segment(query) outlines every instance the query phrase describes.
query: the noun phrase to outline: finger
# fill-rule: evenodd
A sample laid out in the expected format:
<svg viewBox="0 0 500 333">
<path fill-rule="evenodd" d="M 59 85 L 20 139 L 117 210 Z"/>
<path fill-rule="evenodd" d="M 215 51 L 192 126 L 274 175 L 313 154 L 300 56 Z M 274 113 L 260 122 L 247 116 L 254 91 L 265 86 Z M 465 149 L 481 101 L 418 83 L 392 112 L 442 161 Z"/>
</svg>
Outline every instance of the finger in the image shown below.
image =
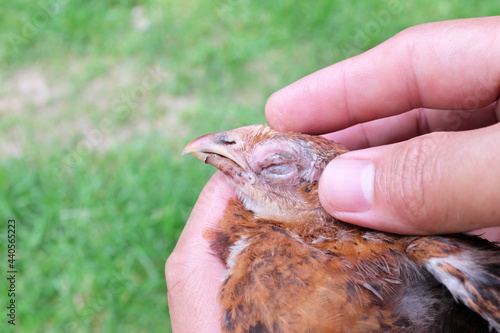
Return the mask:
<svg viewBox="0 0 500 333">
<path fill-rule="evenodd" d="M 500 219 L 500 211 L 497 206 L 500 201 L 500 174 L 497 169 L 500 164 L 500 123 L 486 128 L 471 131 L 434 133 L 418 137 L 401 143 L 349 152 L 333 160 L 324 171 L 320 181 L 320 199 L 326 210 L 336 218 L 359 225 L 380 230 L 408 234 L 431 234 L 469 231 L 487 227 L 498 226 Z"/>
<path fill-rule="evenodd" d="M 168 259 L 166 265 L 166 275 L 171 321 L 173 332 L 220 332 L 220 312 L 217 294 L 225 271 L 225 267 L 222 262 L 211 253 L 207 240 L 203 238 L 203 232 L 208 228 L 216 226 L 224 211 L 227 201 L 234 196 L 234 189 L 226 182 L 224 177 L 221 173 L 217 172 L 203 189 L 174 250 Z"/>
<path fill-rule="evenodd" d="M 497 39 L 500 34 L 500 17 L 436 22 L 413 27 L 404 31 L 369 51 L 326 68 L 307 76 L 275 93 L 269 99 L 266 106 L 266 116 L 271 126 L 279 130 L 292 130 L 302 132 L 320 134 L 342 129 L 355 124 L 399 114 L 420 107 L 435 109 L 475 109 L 484 107 L 498 99 L 500 90 L 500 67 L 497 62 L 500 46 Z"/>
<path fill-rule="evenodd" d="M 500 240 L 500 227 L 494 227 L 492 228 L 487 228 L 476 230 L 469 233 L 472 234 L 477 235 L 489 240 L 493 242 L 499 242 Z"/>
<path fill-rule="evenodd" d="M 352 150 L 371 147 L 399 142 L 424 134 L 436 131 L 458 131 L 475 129 L 488 126 L 498 122 L 495 112 L 495 102 L 486 107 L 476 110 L 460 110 L 462 111 L 446 110 L 416 109 L 402 114 L 386 118 L 374 120 L 366 123 L 358 124 L 343 130 L 323 135 L 329 139 L 341 143 Z"/>
</svg>

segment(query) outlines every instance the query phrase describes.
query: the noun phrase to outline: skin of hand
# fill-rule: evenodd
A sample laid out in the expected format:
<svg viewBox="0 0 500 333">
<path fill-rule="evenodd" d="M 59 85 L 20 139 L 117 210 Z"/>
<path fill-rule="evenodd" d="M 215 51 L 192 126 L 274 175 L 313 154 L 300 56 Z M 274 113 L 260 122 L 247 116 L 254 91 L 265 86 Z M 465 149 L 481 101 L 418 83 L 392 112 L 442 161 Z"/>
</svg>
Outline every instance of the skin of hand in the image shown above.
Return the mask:
<svg viewBox="0 0 500 333">
<path fill-rule="evenodd" d="M 429 234 L 467 231 L 494 226 L 493 221 L 500 221 L 500 212 L 495 206 L 500 200 L 500 174 L 497 170 L 500 163 L 500 110 L 497 102 L 500 92 L 500 67 L 497 63 L 500 46 L 496 41 L 500 35 L 500 17 L 439 22 L 415 26 L 404 31 L 371 50 L 316 72 L 273 94 L 266 105 L 266 114 L 270 125 L 277 129 L 322 134 L 357 151 L 346 153 L 329 164 L 320 181 L 320 194 L 323 205 L 332 215 L 345 221 L 381 230 L 404 233 Z M 218 171 L 203 189 L 176 247 L 165 264 L 171 322 L 174 332 L 220 332 L 220 311 L 217 294 L 225 271 L 224 265 L 210 253 L 208 241 L 202 237 L 205 230 L 216 225 L 234 191 Z M 426 134 L 438 130 L 456 131 Z M 490 240 L 496 236 L 490 231 Z"/>
<path fill-rule="evenodd" d="M 218 293 L 225 274 L 225 265 L 210 250 L 208 241 L 203 237 L 203 232 L 209 228 L 216 226 L 222 215 L 229 199 L 235 197 L 234 188 L 226 181 L 225 177 L 221 172 L 217 172 L 209 181 L 204 188 L 199 197 L 174 250 L 168 259 L 165 267 L 170 315 L 172 328 L 174 333 L 207 332 L 220 332 L 220 305 L 218 301 Z"/>
</svg>

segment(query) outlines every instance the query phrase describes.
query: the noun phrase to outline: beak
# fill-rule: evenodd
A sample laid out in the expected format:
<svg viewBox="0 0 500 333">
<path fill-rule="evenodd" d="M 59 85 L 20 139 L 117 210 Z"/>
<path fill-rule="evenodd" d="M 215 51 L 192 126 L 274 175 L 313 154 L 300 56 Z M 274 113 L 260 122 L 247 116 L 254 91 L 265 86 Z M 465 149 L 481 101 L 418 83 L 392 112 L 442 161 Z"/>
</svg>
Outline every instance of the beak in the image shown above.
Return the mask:
<svg viewBox="0 0 500 333">
<path fill-rule="evenodd" d="M 240 138 L 229 139 L 229 132 L 221 132 L 212 134 L 205 135 L 198 138 L 189 143 L 184 149 L 182 153 L 183 155 L 188 153 L 205 163 L 213 165 L 224 172 L 229 164 L 244 170 L 246 169 L 246 164 L 242 157 L 237 153 L 236 149 L 242 146 L 237 142 L 241 142 Z"/>
<path fill-rule="evenodd" d="M 195 157 L 204 162 L 205 162 L 206 154 L 203 153 L 211 149 L 210 148 L 214 149 L 213 144 L 212 145 L 215 134 L 209 134 L 200 137 L 192 141 L 186 146 L 182 152 L 182 155 L 191 154 Z"/>
<path fill-rule="evenodd" d="M 214 166 L 226 175 L 235 185 L 240 186 L 249 184 L 251 185 L 255 184 L 257 180 L 257 176 L 250 166 L 245 158 L 248 153 L 248 149 L 257 136 L 262 136 L 271 131 L 267 126 L 259 125 L 251 125 L 231 130 L 202 136 L 189 143 L 183 150 L 183 154 L 189 153 L 203 162 Z"/>
</svg>

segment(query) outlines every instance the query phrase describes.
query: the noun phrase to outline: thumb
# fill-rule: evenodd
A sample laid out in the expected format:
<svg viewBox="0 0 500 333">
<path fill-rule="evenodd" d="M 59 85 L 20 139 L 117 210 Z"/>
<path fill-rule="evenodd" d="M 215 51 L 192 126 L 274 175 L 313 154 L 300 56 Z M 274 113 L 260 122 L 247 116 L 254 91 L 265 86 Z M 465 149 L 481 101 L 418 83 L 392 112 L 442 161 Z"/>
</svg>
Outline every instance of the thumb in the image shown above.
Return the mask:
<svg viewBox="0 0 500 333">
<path fill-rule="evenodd" d="M 500 225 L 500 130 L 500 124 L 480 129 L 464 132 L 440 132 L 421 136 L 405 142 L 350 152 L 342 155 L 332 161 L 324 171 L 319 184 L 320 199 L 325 209 L 335 217 L 344 221 L 370 228 L 392 232 L 408 234 L 428 234 L 464 232 L 481 228 Z"/>
</svg>

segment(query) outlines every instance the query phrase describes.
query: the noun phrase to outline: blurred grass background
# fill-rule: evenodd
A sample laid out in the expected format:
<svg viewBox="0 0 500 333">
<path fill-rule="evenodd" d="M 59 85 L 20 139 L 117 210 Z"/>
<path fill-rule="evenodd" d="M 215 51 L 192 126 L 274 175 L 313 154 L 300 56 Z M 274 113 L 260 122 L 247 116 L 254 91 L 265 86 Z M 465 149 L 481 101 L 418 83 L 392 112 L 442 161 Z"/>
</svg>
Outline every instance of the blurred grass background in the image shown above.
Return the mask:
<svg viewBox="0 0 500 333">
<path fill-rule="evenodd" d="M 500 3 L 491 1 L 471 2 L 462 0 L 372 1 L 340 1 L 322 0 L 313 2 L 248 0 L 195 0 L 177 1 L 155 0 L 38 0 L 3 1 L 0 7 L 0 235 L 1 252 L 0 332 L 170 332 L 163 268 L 199 192 L 213 170 L 179 154 L 186 143 L 198 135 L 265 121 L 263 110 L 267 97 L 274 91 L 311 72 L 373 47 L 406 27 L 425 22 L 448 19 L 492 15 L 500 12 Z M 17 324 L 14 328 L 6 323 L 6 227 L 8 217 L 17 220 Z"/>
</svg>

